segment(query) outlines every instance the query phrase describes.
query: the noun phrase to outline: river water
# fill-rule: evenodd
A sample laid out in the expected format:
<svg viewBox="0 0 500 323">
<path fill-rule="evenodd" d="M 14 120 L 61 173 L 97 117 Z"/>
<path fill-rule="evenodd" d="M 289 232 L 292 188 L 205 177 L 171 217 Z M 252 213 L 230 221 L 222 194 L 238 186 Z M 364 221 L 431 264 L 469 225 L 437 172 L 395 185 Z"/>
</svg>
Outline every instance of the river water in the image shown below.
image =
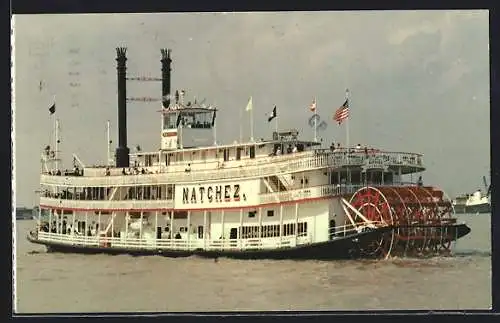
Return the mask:
<svg viewBox="0 0 500 323">
<path fill-rule="evenodd" d="M 25 237 L 34 224 L 32 220 L 16 221 L 16 258 L 15 312 L 20 313 L 123 312 L 236 311 L 301 310 L 456 309 L 491 309 L 491 240 L 489 215 L 461 215 L 460 220 L 466 221 L 472 229 L 471 233 L 456 244 L 453 257 L 443 257 L 427 259 L 396 259 L 372 261 L 312 261 L 234 260 L 222 258 L 217 261 L 195 257 L 185 258 L 168 258 L 160 256 L 135 257 L 126 255 L 111 256 L 46 253 L 45 247 L 29 243 Z"/>
</svg>

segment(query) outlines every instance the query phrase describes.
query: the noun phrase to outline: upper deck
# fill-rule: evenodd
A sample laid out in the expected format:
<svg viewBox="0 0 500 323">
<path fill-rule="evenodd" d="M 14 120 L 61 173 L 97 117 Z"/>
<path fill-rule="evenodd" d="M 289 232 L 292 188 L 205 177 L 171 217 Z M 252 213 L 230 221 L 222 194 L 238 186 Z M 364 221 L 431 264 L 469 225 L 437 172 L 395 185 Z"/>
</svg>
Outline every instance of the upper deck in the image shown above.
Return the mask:
<svg viewBox="0 0 500 323">
<path fill-rule="evenodd" d="M 256 178 L 278 174 L 300 172 L 318 169 L 365 171 L 369 169 L 379 169 L 401 175 L 416 173 L 424 171 L 423 158 L 421 154 L 413 153 L 381 151 L 372 149 L 338 148 L 333 151 L 329 149 L 316 149 L 306 142 L 298 143 L 303 144 L 302 151 L 282 153 L 277 155 L 273 153 L 277 145 L 284 145 L 279 141 L 261 142 L 176 150 L 175 152 L 163 151 L 148 153 L 131 154 L 134 167 L 127 169 L 103 166 L 99 167 L 83 167 L 83 174 L 72 174 L 52 175 L 47 172 L 41 173 L 41 184 L 46 185 L 83 187 L 94 186 L 142 185 L 164 183 L 174 184 L 179 183 L 214 181 L 227 179 L 250 178 Z"/>
</svg>

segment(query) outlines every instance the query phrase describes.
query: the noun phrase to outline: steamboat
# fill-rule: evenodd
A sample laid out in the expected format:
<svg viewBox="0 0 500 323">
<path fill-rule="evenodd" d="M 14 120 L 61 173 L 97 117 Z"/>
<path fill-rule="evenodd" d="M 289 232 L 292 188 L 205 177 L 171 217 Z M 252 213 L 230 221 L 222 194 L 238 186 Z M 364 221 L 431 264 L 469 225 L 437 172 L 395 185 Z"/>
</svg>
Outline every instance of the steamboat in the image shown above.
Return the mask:
<svg viewBox="0 0 500 323">
<path fill-rule="evenodd" d="M 374 258 L 450 254 L 451 247 L 456 241 L 470 232 L 471 228 L 455 219 L 452 202 L 442 190 L 413 180 L 425 170 L 422 154 L 332 146 L 324 150 L 318 140 L 302 140 L 297 130 L 274 131 L 269 139 L 241 141 L 226 145 L 216 143 L 216 120 L 220 113 L 219 109 L 210 105 L 186 102 L 185 91 L 171 95 L 171 50 L 162 49 L 162 97 L 160 146 L 157 151 L 131 153 L 127 145 L 126 48 L 117 48 L 118 118 L 118 144 L 112 165 L 88 167 L 73 153 L 74 171 L 61 171 L 57 138 L 54 148 L 48 147 L 42 152 L 38 225 L 26 237 L 32 243 L 44 245 L 50 251 L 61 252 L 180 256 L 289 259 L 294 258 L 317 259 Z"/>
</svg>

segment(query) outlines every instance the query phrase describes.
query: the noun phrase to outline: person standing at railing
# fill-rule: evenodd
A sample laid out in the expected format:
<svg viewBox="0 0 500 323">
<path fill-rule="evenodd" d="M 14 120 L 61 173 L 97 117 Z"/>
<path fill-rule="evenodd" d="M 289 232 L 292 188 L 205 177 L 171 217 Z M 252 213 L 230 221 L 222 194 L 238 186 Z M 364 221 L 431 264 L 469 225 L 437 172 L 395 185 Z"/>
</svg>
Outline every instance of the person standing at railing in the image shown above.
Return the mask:
<svg viewBox="0 0 500 323">
<path fill-rule="evenodd" d="M 419 176 L 417 183 L 418 186 L 421 187 L 423 186 L 423 181 L 422 176 Z"/>
</svg>

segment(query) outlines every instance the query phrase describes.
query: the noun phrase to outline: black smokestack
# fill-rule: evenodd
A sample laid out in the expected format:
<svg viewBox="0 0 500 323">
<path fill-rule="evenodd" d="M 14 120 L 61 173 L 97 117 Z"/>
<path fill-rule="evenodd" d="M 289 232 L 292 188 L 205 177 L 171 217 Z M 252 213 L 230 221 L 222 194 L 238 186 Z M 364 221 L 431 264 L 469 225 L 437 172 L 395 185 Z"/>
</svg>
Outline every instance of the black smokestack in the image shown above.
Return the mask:
<svg viewBox="0 0 500 323">
<path fill-rule="evenodd" d="M 126 47 L 116 48 L 117 56 L 116 60 L 117 62 L 117 73 L 118 95 L 118 146 L 116 149 L 116 167 L 121 168 L 129 167 L 129 149 L 127 146 L 127 123 L 126 100 Z"/>
<path fill-rule="evenodd" d="M 161 49 L 162 59 L 161 58 L 162 68 L 162 101 L 164 108 L 168 108 L 170 104 L 171 81 L 171 49 Z"/>
</svg>

